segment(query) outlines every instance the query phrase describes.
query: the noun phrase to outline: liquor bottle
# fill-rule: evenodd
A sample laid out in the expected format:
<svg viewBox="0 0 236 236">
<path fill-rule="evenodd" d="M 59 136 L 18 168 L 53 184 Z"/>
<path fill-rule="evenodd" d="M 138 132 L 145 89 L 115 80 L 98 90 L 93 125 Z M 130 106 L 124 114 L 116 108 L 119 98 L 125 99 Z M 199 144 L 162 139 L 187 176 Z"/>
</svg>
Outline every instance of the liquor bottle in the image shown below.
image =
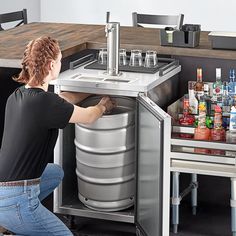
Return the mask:
<svg viewBox="0 0 236 236">
<path fill-rule="evenodd" d="M 236 107 L 234 106 L 231 107 L 230 120 L 230 124 L 229 129 L 226 134 L 226 141 L 227 143 L 231 143 L 236 144 Z M 226 151 L 226 155 L 228 156 L 232 156 L 235 157 L 236 153 L 231 151 Z"/>
<path fill-rule="evenodd" d="M 199 104 L 199 109 L 198 124 L 197 128 L 194 129 L 194 139 L 199 140 L 209 140 L 210 138 L 210 129 L 206 127 L 206 102 L 205 102 L 203 97 L 201 97 Z M 198 148 L 194 148 L 195 152 L 200 153 L 206 154 L 210 152 L 209 151 L 208 149 Z"/>
<path fill-rule="evenodd" d="M 214 127 L 211 131 L 211 140 L 214 141 L 225 141 L 226 137 L 225 130 L 222 126 L 222 110 L 220 106 L 218 105 L 215 106 L 214 121 Z M 225 155 L 225 151 L 223 150 L 212 149 L 211 152 L 211 154 L 216 155 Z"/>
<path fill-rule="evenodd" d="M 230 98 L 230 113 L 227 115 L 223 116 L 223 127 L 225 127 L 225 128 L 230 130 L 231 134 L 233 132 L 235 132 L 236 135 L 236 113 L 235 115 L 236 109 L 236 95 L 233 96 L 229 96 Z"/>
<path fill-rule="evenodd" d="M 206 127 L 210 129 L 214 128 L 213 127 L 213 122 L 214 124 L 213 119 L 211 116 L 206 116 Z"/>
<path fill-rule="evenodd" d="M 184 95 L 183 104 L 183 116 L 179 119 L 179 123 L 182 125 L 188 125 L 192 126 L 195 120 L 194 116 L 190 114 L 189 113 L 189 98 L 188 94 L 186 94 Z"/>
<path fill-rule="evenodd" d="M 179 120 L 179 124 L 185 126 L 193 126 L 195 119 L 193 115 L 189 114 L 189 98 L 188 94 L 185 94 L 183 100 L 183 115 Z M 179 136 L 182 138 L 193 138 L 193 135 L 191 134 L 183 133 L 182 135 L 182 132 Z"/>
<path fill-rule="evenodd" d="M 228 82 L 224 81 L 223 84 L 223 89 L 222 104 L 222 115 L 224 116 L 228 116 L 230 115 L 230 111 L 232 103 L 232 100 L 230 95 L 229 97 L 228 86 Z"/>
<path fill-rule="evenodd" d="M 234 96 L 235 94 L 235 88 L 236 84 L 235 77 L 235 71 L 234 69 L 230 69 L 229 74 L 229 94 L 230 96 Z"/>
<path fill-rule="evenodd" d="M 212 95 L 211 102 L 211 113 L 210 113 L 213 117 L 215 110 L 215 106 L 217 105 L 217 101 L 215 100 L 213 96 Z"/>
<path fill-rule="evenodd" d="M 218 105 L 222 106 L 222 100 L 223 90 L 223 86 L 221 78 L 221 68 L 216 68 L 216 80 L 213 84 L 213 101 L 217 103 Z"/>
<path fill-rule="evenodd" d="M 196 96 L 198 99 L 199 102 L 200 98 L 200 97 L 204 95 L 204 84 L 202 78 L 202 68 L 197 68 L 197 80 L 195 84 L 195 90 Z"/>
<path fill-rule="evenodd" d="M 231 132 L 229 129 L 226 133 L 226 143 L 236 144 L 236 132 Z M 236 152 L 230 151 L 225 151 L 225 155 L 227 156 L 231 156 L 235 158 Z"/>
<path fill-rule="evenodd" d="M 194 83 L 191 81 L 189 81 L 188 84 L 189 101 L 189 113 L 194 115 L 198 114 L 198 101 L 195 95 L 194 88 Z"/>
<path fill-rule="evenodd" d="M 231 107 L 230 118 L 230 124 L 229 128 L 230 132 L 236 132 L 236 107 L 234 106 Z"/>
<path fill-rule="evenodd" d="M 230 120 L 230 116 L 231 106 L 234 105 L 234 97 L 232 97 L 229 95 L 228 82 L 224 81 L 223 84 L 223 89 L 222 106 L 222 126 L 226 129 L 230 128 L 229 127 Z"/>
<path fill-rule="evenodd" d="M 211 98 L 209 94 L 209 85 L 208 83 L 204 83 L 204 93 L 203 97 L 206 103 L 207 114 L 208 116 L 211 115 Z"/>
</svg>

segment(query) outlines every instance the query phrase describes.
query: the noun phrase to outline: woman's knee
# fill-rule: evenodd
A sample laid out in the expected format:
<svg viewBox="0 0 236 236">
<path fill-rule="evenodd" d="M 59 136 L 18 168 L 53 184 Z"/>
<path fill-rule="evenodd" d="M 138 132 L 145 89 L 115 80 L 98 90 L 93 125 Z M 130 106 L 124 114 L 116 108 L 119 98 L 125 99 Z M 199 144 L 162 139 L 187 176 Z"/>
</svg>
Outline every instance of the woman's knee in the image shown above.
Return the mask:
<svg viewBox="0 0 236 236">
<path fill-rule="evenodd" d="M 48 163 L 50 164 L 47 164 L 47 166 L 45 170 L 45 172 L 49 173 L 50 177 L 55 179 L 59 179 L 62 180 L 64 176 L 64 172 L 61 166 L 57 164 L 52 163 Z"/>
<path fill-rule="evenodd" d="M 52 168 L 54 168 L 55 176 L 56 177 L 62 180 L 64 176 L 64 172 L 61 166 L 57 164 L 51 164 L 55 167 Z"/>
</svg>

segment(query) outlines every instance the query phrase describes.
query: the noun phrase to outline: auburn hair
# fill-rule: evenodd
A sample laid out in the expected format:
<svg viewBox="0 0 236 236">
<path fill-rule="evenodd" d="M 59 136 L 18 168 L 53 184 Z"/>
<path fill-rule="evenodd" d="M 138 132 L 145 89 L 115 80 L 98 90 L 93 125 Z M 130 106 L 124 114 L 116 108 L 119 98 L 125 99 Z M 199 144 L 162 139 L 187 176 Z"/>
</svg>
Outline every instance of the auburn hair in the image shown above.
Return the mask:
<svg viewBox="0 0 236 236">
<path fill-rule="evenodd" d="M 14 80 L 21 83 L 28 84 L 31 86 L 34 86 L 43 85 L 45 77 L 49 74 L 49 63 L 52 61 L 57 59 L 59 55 L 60 51 L 60 49 L 59 44 L 57 40 L 47 36 L 43 36 L 29 42 L 25 49 L 22 61 L 22 69 L 18 77 L 13 77 Z"/>
</svg>

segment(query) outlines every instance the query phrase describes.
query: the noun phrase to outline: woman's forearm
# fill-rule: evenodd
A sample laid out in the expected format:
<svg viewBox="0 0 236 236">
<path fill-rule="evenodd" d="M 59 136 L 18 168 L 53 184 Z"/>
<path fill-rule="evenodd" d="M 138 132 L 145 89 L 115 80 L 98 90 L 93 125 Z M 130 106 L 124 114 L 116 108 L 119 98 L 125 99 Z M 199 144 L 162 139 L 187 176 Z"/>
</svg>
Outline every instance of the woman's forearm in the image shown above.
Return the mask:
<svg viewBox="0 0 236 236">
<path fill-rule="evenodd" d="M 90 124 L 97 120 L 97 119 L 101 117 L 106 110 L 106 108 L 104 105 L 98 104 L 97 105 L 84 108 L 74 105 L 74 110 L 71 117 L 69 122 L 71 123 L 75 123 Z"/>
<path fill-rule="evenodd" d="M 91 95 L 91 94 L 86 93 L 72 92 L 62 92 L 58 95 L 67 101 L 73 104 L 77 104 L 79 103 Z"/>
</svg>

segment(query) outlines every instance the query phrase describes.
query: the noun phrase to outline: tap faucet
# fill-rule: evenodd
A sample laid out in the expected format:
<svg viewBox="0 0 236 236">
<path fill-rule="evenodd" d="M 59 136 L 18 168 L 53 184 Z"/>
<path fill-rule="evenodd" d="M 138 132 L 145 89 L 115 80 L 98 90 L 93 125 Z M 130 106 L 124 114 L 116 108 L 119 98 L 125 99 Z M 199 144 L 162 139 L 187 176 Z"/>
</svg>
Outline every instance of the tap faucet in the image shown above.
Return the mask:
<svg viewBox="0 0 236 236">
<path fill-rule="evenodd" d="M 108 52 L 107 59 L 107 74 L 112 76 L 116 76 L 119 75 L 119 53 L 120 41 L 119 43 L 120 35 L 120 24 L 117 22 L 109 22 L 108 24 L 107 22 L 105 29 L 107 40 L 107 54 Z"/>
</svg>

